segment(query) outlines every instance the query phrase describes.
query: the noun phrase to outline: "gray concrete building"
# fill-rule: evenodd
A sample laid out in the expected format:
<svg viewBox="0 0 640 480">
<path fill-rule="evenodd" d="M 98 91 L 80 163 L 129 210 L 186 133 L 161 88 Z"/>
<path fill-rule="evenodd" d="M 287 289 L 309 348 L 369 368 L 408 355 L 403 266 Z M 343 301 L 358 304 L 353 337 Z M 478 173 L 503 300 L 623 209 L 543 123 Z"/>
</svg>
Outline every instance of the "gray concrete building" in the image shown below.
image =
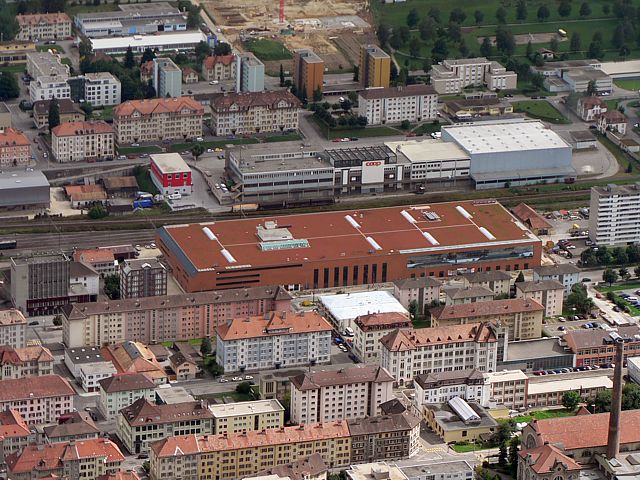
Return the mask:
<svg viewBox="0 0 640 480">
<path fill-rule="evenodd" d="M 11 258 L 11 299 L 15 307 L 29 316 L 46 315 L 58 313 L 60 307 L 68 303 L 68 291 L 70 283 L 70 259 L 63 253 L 58 254 L 36 255 L 30 257 L 16 258 Z"/>
<path fill-rule="evenodd" d="M 155 258 L 152 259 L 126 260 L 120 264 L 120 294 L 122 299 L 156 296 L 163 296 L 167 294 L 167 271 L 165 266 Z"/>
<path fill-rule="evenodd" d="M 156 92 L 156 96 L 160 98 L 171 97 L 176 98 L 182 96 L 182 72 L 178 66 L 169 58 L 164 57 L 153 59 L 154 65 L 153 85 Z"/>
<path fill-rule="evenodd" d="M 589 221 L 589 238 L 598 245 L 626 245 L 640 241 L 640 182 L 632 185 L 620 185 L 612 184 L 600 187 L 591 187 Z"/>
<path fill-rule="evenodd" d="M 45 175 L 40 171 L 35 171 L 31 168 L 23 171 L 4 171 L 0 172 L 0 209 L 13 210 L 42 210 L 50 207 L 50 185 Z"/>
<path fill-rule="evenodd" d="M 247 52 L 245 53 L 240 53 L 236 56 L 238 64 L 236 70 L 236 92 L 260 92 L 264 90 L 264 65 L 252 52 Z"/>
</svg>

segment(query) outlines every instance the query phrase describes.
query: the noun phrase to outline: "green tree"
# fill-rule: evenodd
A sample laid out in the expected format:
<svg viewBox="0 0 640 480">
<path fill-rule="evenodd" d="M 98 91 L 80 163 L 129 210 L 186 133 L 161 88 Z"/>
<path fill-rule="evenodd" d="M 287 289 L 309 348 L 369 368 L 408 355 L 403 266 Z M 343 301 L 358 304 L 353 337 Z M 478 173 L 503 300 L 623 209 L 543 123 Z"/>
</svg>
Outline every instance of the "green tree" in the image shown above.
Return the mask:
<svg viewBox="0 0 640 480">
<path fill-rule="evenodd" d="M 436 30 L 435 21 L 430 17 L 426 17 L 420 22 L 418 26 L 420 37 L 423 41 L 429 42 L 433 40 L 436 34 Z"/>
<path fill-rule="evenodd" d="M 146 48 L 143 52 L 141 59 L 141 65 L 145 63 L 154 59 L 155 58 L 155 54 L 152 49 L 148 48 Z"/>
<path fill-rule="evenodd" d="M 571 35 L 570 44 L 570 49 L 572 52 L 576 52 L 580 50 L 581 50 L 581 40 L 580 35 L 576 32 L 575 32 Z"/>
<path fill-rule="evenodd" d="M 625 59 L 630 55 L 631 51 L 629 47 L 625 44 L 621 46 L 619 52 L 619 56 L 623 57 Z"/>
<path fill-rule="evenodd" d="M 550 40 L 549 47 L 552 52 L 557 53 L 559 48 L 559 43 L 556 37 L 552 37 L 552 39 Z"/>
<path fill-rule="evenodd" d="M 212 342 L 210 337 L 206 335 L 203 339 L 200 346 L 200 351 L 203 357 L 206 357 L 210 355 L 212 351 Z"/>
<path fill-rule="evenodd" d="M 622 404 L 622 410 L 633 410 L 640 409 L 640 385 L 631 382 L 626 384 L 623 389 Z"/>
<path fill-rule="evenodd" d="M 618 270 L 618 273 L 620 277 L 623 281 L 627 281 L 631 276 L 627 268 L 623 267 Z"/>
<path fill-rule="evenodd" d="M 353 70 L 353 80 L 354 82 L 358 82 L 359 80 L 359 67 L 358 65 L 354 65 Z"/>
<path fill-rule="evenodd" d="M 603 281 L 604 281 L 610 285 L 608 286 L 610 286 L 618 280 L 618 275 L 614 270 L 610 268 L 606 268 L 603 272 L 602 277 Z"/>
<path fill-rule="evenodd" d="M 572 7 L 570 1 L 568 0 L 561 0 L 561 1 L 558 7 L 558 14 L 562 17 L 566 17 L 570 16 Z"/>
<path fill-rule="evenodd" d="M 496 45 L 497 49 L 507 56 L 511 56 L 515 51 L 516 44 L 515 39 L 511 31 L 499 26 L 496 31 Z"/>
<path fill-rule="evenodd" d="M 436 7 L 432 7 L 429 9 L 428 16 L 431 17 L 436 23 L 440 23 L 440 10 Z"/>
<path fill-rule="evenodd" d="M 461 8 L 457 7 L 450 12 L 449 22 L 457 23 L 458 24 L 462 24 L 466 18 L 466 14 Z"/>
<path fill-rule="evenodd" d="M 405 119 L 401 122 L 400 127 L 403 130 L 408 130 L 411 126 L 410 121 Z"/>
<path fill-rule="evenodd" d="M 410 318 L 415 319 L 417 318 L 418 312 L 418 303 L 416 300 L 412 300 L 409 304 L 409 308 L 408 309 L 410 314 Z"/>
<path fill-rule="evenodd" d="M 581 395 L 576 391 L 568 391 L 563 394 L 562 400 L 562 404 L 566 409 L 571 411 L 575 410 L 581 401 Z"/>
<path fill-rule="evenodd" d="M 576 313 L 583 314 L 590 312 L 595 306 L 593 300 L 588 295 L 586 287 L 583 283 L 577 283 L 572 286 L 570 294 L 567 296 L 566 305 L 568 309 L 575 309 Z"/>
<path fill-rule="evenodd" d="M 406 19 L 406 23 L 410 28 L 414 28 L 418 23 L 420 19 L 420 16 L 417 9 L 416 8 L 412 8 L 409 12 Z"/>
<path fill-rule="evenodd" d="M 510 468 L 510 472 L 513 478 L 517 478 L 518 459 L 519 457 L 518 452 L 518 448 L 520 444 L 520 437 L 513 437 L 509 443 L 509 450 L 508 459 Z"/>
<path fill-rule="evenodd" d="M 0 0 L 0 35 L 4 41 L 8 41 L 13 40 L 19 31 L 19 26 L 15 16 L 12 8 L 8 7 L 5 0 Z M 63 11 L 62 9 L 57 11 Z M 12 96 L 7 98 L 13 98 Z"/>
<path fill-rule="evenodd" d="M 520 271 L 515 281 L 515 283 L 517 283 L 524 282 L 525 280 L 524 273 L 521 271 Z"/>
<path fill-rule="evenodd" d="M 547 6 L 543 4 L 538 8 L 537 15 L 537 19 L 542 22 L 543 21 L 547 20 L 550 16 L 550 12 Z"/>
<path fill-rule="evenodd" d="M 634 273 L 636 277 L 636 278 L 640 278 L 640 265 L 637 265 L 634 269 Z"/>
<path fill-rule="evenodd" d="M 314 102 L 318 102 L 322 100 L 322 96 L 323 96 L 321 88 L 318 86 L 313 92 L 313 100 Z"/>
<path fill-rule="evenodd" d="M 484 37 L 482 43 L 480 47 L 480 52 L 482 56 L 487 57 L 488 57 L 492 56 L 493 50 L 492 42 L 491 41 L 489 37 Z"/>
<path fill-rule="evenodd" d="M 379 42 L 382 47 L 386 46 L 390 38 L 391 33 L 390 28 L 387 24 L 381 22 L 378 26 L 376 33 Z"/>
<path fill-rule="evenodd" d="M 131 46 L 129 46 L 126 51 L 124 59 L 124 64 L 123 64 L 126 69 L 132 69 L 135 65 L 135 60 L 133 52 Z"/>
<path fill-rule="evenodd" d="M 61 326 L 63 322 L 62 317 L 61 315 L 56 315 L 53 319 L 53 325 L 56 326 Z"/>
<path fill-rule="evenodd" d="M 106 217 L 108 213 L 102 204 L 99 203 L 94 205 L 88 210 L 88 215 L 90 219 L 98 219 Z"/>
<path fill-rule="evenodd" d="M 120 299 L 120 282 L 119 275 L 114 274 L 104 276 L 104 292 L 107 297 L 113 300 Z"/>
<path fill-rule="evenodd" d="M 428 57 L 423 60 L 423 62 L 422 67 L 425 74 L 430 74 L 430 72 L 432 68 L 432 63 L 431 58 Z"/>
<path fill-rule="evenodd" d="M 595 81 L 591 80 L 593 81 L 589 81 L 586 92 L 587 97 L 588 96 L 594 96 L 597 94 L 597 90 L 596 86 Z"/>
<path fill-rule="evenodd" d="M 201 20 L 200 15 L 200 11 L 201 7 L 189 4 L 188 8 L 187 21 L 187 26 L 189 29 L 193 29 L 197 28 Z"/>
<path fill-rule="evenodd" d="M 505 441 L 499 445 L 499 447 L 498 464 L 503 467 L 507 466 L 508 455 L 508 451 L 507 442 Z"/>
<path fill-rule="evenodd" d="M 446 41 L 442 38 L 438 38 L 434 44 L 433 48 L 432 49 L 432 54 L 437 57 L 441 57 L 443 58 L 447 56 L 448 54 L 448 47 Z"/>
<path fill-rule="evenodd" d="M 280 87 L 284 87 L 285 79 L 284 69 L 283 64 L 280 64 L 279 71 L 279 77 Z"/>
<path fill-rule="evenodd" d="M 526 1 L 524 0 L 519 0 L 516 6 L 516 16 L 517 20 L 522 21 L 526 20 L 526 19 L 528 15 Z"/>
<path fill-rule="evenodd" d="M 532 59 L 533 51 L 534 53 L 532 42 L 530 41 L 528 41 L 526 48 L 525 56 L 531 60 Z"/>
<path fill-rule="evenodd" d="M 454 22 L 450 22 L 447 28 L 447 35 L 449 39 L 450 40 L 454 42 L 459 42 L 462 40 L 461 33 L 461 29 L 460 25 Z"/>
<path fill-rule="evenodd" d="M 602 11 L 604 15 L 609 15 L 611 10 L 610 5 L 608 4 L 604 4 L 602 7 Z"/>
<path fill-rule="evenodd" d="M 0 100 L 5 100 L 9 99 L 16 98 L 20 95 L 20 89 L 17 81 L 15 77 L 12 73 L 8 72 L 0 73 Z"/>
<path fill-rule="evenodd" d="M 619 48 L 624 44 L 625 40 L 625 34 L 624 27 L 622 23 L 618 23 L 618 24 L 615 29 L 613 34 L 612 43 L 614 47 Z"/>
<path fill-rule="evenodd" d="M 591 9 L 588 3 L 586 2 L 585 2 L 581 5 L 579 13 L 581 17 L 586 17 L 590 15 L 591 13 Z"/>
<path fill-rule="evenodd" d="M 239 394 L 245 395 L 249 395 L 252 391 L 251 384 L 248 382 L 242 382 L 236 386 L 236 392 Z"/>
<path fill-rule="evenodd" d="M 541 89 L 544 88 L 544 79 L 543 75 L 539 74 L 536 74 L 532 75 L 530 80 L 533 86 L 537 88 L 537 89 Z"/>
<path fill-rule="evenodd" d="M 48 119 L 49 131 L 51 131 L 60 124 L 60 112 L 58 100 L 54 97 L 50 100 L 48 114 Z"/>
<path fill-rule="evenodd" d="M 81 110 L 83 111 L 85 116 L 85 120 L 89 120 L 92 118 L 93 110 L 94 110 L 93 105 L 89 102 L 85 102 L 80 105 Z"/>
<path fill-rule="evenodd" d="M 601 59 L 605 56 L 602 54 L 604 54 L 601 43 L 594 41 L 590 43 L 587 56 L 590 58 L 594 58 Z"/>
<path fill-rule="evenodd" d="M 506 23 L 506 17 L 507 13 L 504 7 L 500 6 L 496 11 L 495 17 L 500 24 Z"/>
<path fill-rule="evenodd" d="M 478 10 L 477 9 L 474 13 L 475 24 L 478 25 L 479 25 L 483 22 L 484 18 L 484 14 L 482 11 Z"/>
<path fill-rule="evenodd" d="M 197 161 L 200 156 L 205 152 L 205 149 L 201 144 L 197 143 L 192 146 L 191 150 L 192 155 L 196 161 Z"/>
<path fill-rule="evenodd" d="M 420 41 L 417 37 L 412 37 L 409 43 L 409 53 L 411 57 L 416 59 L 420 56 L 420 52 L 422 45 Z"/>
</svg>

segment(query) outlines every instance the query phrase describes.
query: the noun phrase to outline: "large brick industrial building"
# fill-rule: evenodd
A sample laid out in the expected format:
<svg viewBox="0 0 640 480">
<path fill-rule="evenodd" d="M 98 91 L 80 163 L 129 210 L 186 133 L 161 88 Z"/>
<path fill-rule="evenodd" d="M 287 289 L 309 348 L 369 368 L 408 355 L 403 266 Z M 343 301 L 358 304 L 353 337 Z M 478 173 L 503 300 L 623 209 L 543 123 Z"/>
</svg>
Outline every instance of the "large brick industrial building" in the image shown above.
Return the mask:
<svg viewBox="0 0 640 480">
<path fill-rule="evenodd" d="M 165 226 L 158 230 L 157 242 L 182 287 L 188 292 L 263 285 L 280 284 L 291 290 L 381 283 L 403 278 L 424 276 L 445 277 L 465 272 L 499 270 L 509 271 L 538 267 L 541 259 L 541 242 L 496 201 L 482 200 L 411 206 L 246 219 L 187 225 Z"/>
</svg>

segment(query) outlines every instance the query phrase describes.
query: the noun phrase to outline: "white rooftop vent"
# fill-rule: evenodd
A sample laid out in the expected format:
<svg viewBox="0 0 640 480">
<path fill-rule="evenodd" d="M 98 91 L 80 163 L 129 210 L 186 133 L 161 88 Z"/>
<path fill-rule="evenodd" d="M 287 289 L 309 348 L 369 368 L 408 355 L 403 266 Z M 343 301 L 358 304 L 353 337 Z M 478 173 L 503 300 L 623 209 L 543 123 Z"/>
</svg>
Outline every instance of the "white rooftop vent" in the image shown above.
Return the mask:
<svg viewBox="0 0 640 480">
<path fill-rule="evenodd" d="M 410 213 L 405 210 L 402 210 L 400 213 L 407 221 L 413 224 L 417 223 L 416 222 L 416 220 L 412 217 Z"/>
<path fill-rule="evenodd" d="M 361 227 L 351 215 L 345 215 L 345 217 L 344 217 L 354 228 L 358 229 Z"/>
<path fill-rule="evenodd" d="M 204 233 L 209 239 L 213 241 L 217 239 L 215 235 L 208 227 L 205 227 L 202 229 Z"/>
<path fill-rule="evenodd" d="M 382 248 L 372 237 L 368 236 L 367 235 L 366 240 L 375 250 L 382 250 Z"/>
<path fill-rule="evenodd" d="M 462 207 L 461 206 L 457 206 L 455 207 L 458 212 L 466 218 L 469 219 L 473 218 L 472 217 L 472 215 Z"/>
<path fill-rule="evenodd" d="M 439 245 L 439 243 L 430 233 L 426 232 L 422 232 L 423 236 L 433 245 Z"/>
<path fill-rule="evenodd" d="M 227 249 L 223 249 L 222 248 L 221 253 L 229 263 L 236 263 L 236 260 Z"/>
<path fill-rule="evenodd" d="M 479 227 L 480 232 L 486 237 L 490 240 L 496 240 L 496 237 L 489 231 L 484 227 Z"/>
</svg>

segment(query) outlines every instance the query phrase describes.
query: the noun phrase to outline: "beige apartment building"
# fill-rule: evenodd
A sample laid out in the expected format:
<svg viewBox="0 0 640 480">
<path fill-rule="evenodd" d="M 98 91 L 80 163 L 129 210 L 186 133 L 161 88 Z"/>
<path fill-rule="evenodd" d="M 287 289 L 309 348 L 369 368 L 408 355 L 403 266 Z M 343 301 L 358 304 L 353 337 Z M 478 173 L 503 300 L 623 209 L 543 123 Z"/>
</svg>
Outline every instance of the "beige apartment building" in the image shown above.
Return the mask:
<svg viewBox="0 0 640 480">
<path fill-rule="evenodd" d="M 117 417 L 117 435 L 130 453 L 135 454 L 148 454 L 152 442 L 168 437 L 179 435 L 199 435 L 212 433 L 213 414 L 202 401 L 196 401 L 156 405 L 145 398 L 140 398 L 120 411 Z"/>
<path fill-rule="evenodd" d="M 154 142 L 165 140 L 193 140 L 202 136 L 203 128 L 204 107 L 191 97 L 179 97 L 177 98 L 163 98 L 127 101 L 115 107 L 113 111 L 113 123 L 116 141 L 120 146 L 133 143 Z"/>
<path fill-rule="evenodd" d="M 545 317 L 557 316 L 562 314 L 564 294 L 564 286 L 556 280 L 538 280 L 540 281 L 522 282 L 515 283 L 516 291 L 516 298 L 532 299 L 543 305 L 545 309 L 544 313 Z"/>
<path fill-rule="evenodd" d="M 35 41 L 65 39 L 71 37 L 72 31 L 72 23 L 70 17 L 65 13 L 39 13 L 35 14 L 29 14 L 17 15 L 16 17 L 20 30 L 16 37 L 17 41 Z"/>
<path fill-rule="evenodd" d="M 232 54 L 228 55 L 218 56 L 209 56 L 204 59 L 202 65 L 202 74 L 207 81 L 213 81 L 232 80 L 236 79 L 236 71 L 237 65 L 236 56 Z"/>
<path fill-rule="evenodd" d="M 353 352 L 357 355 L 360 360 L 367 364 L 374 364 L 379 365 L 379 359 L 381 347 L 380 343 L 380 339 L 392 331 L 398 328 L 411 328 L 412 324 L 411 320 L 403 314 L 398 312 L 384 312 L 358 316 L 353 322 L 353 329 L 354 333 L 352 347 Z"/>
<path fill-rule="evenodd" d="M 32 431 L 22 417 L 19 412 L 13 409 L 8 409 L 0 413 L 0 448 L 1 462 L 4 463 L 7 456 L 24 448 L 35 441 L 35 432 Z"/>
<path fill-rule="evenodd" d="M 67 305 L 62 308 L 63 324 L 63 340 L 67 348 L 120 343 L 130 340 L 136 340 L 147 344 L 173 340 L 185 340 L 215 335 L 217 326 L 237 317 L 261 315 L 271 310 L 289 310 L 292 296 L 281 287 L 275 286 L 244 288 L 242 296 L 237 296 L 234 290 L 200 292 L 196 293 L 92 302 Z"/>
<path fill-rule="evenodd" d="M 265 429 L 278 429 L 284 426 L 284 408 L 278 400 L 274 399 L 210 405 L 209 408 L 213 418 L 213 425 L 211 433 L 218 434 L 233 434 L 256 430 L 261 431 Z"/>
<path fill-rule="evenodd" d="M 291 378 L 291 419 L 293 423 L 306 424 L 327 422 L 344 419 L 355 419 L 375 416 L 381 414 L 380 405 L 394 398 L 392 392 L 394 379 L 383 367 L 372 366 L 355 366 L 338 370 L 309 372 L 298 375 Z"/>
<path fill-rule="evenodd" d="M 401 414 L 386 415 L 354 420 L 348 420 L 348 425 L 351 438 L 351 464 L 358 463 L 403 459 L 411 457 L 420 450 L 420 419 L 406 412 Z"/>
<path fill-rule="evenodd" d="M 0 310 L 0 345 L 7 345 L 16 348 L 26 347 L 26 333 L 27 321 L 22 312 L 17 309 Z"/>
<path fill-rule="evenodd" d="M 484 372 L 484 384 L 483 406 L 488 407 L 494 407 L 497 405 L 503 405 L 512 410 L 523 409 L 527 407 L 527 394 L 529 377 L 520 370 L 505 370 L 494 372 Z"/>
<path fill-rule="evenodd" d="M 21 415 L 26 423 L 30 425 L 56 422 L 60 416 L 73 411 L 73 398 L 76 392 L 66 379 L 58 375 L 47 375 L 36 377 L 25 377 L 17 379 L 6 379 L 0 381 L 0 412 L 9 409 L 14 409 Z"/>
<path fill-rule="evenodd" d="M 35 377 L 53 374 L 53 368 L 54 358 L 51 352 L 48 348 L 41 346 L 33 346 L 21 348 L 14 348 L 3 344 L 0 348 L 0 380 L 8 379 L 12 378 L 17 379 L 25 377 Z"/>
<path fill-rule="evenodd" d="M 112 160 L 115 155 L 114 129 L 104 121 L 81 121 L 62 123 L 52 129 L 51 134 L 52 152 L 55 159 L 61 163 L 85 161 L 91 162 L 95 161 Z"/>
<path fill-rule="evenodd" d="M 485 87 L 491 90 L 504 90 L 515 89 L 517 85 L 517 73 L 510 71 L 497 62 L 481 57 L 463 59 L 447 59 L 437 65 L 433 65 L 431 72 L 431 83 L 438 94 L 458 94 L 466 87 Z"/>
<path fill-rule="evenodd" d="M 467 287 L 445 289 L 445 305 L 455 305 L 490 301 L 494 299 L 494 295 L 493 291 L 485 287 L 479 286 L 471 286 Z"/>
<path fill-rule="evenodd" d="M 502 270 L 492 270 L 490 271 L 476 272 L 463 275 L 462 278 L 464 287 L 483 287 L 492 291 L 495 296 L 508 296 L 510 293 L 511 275 L 509 273 Z"/>
<path fill-rule="evenodd" d="M 396 330 L 382 338 L 381 364 L 394 378 L 396 383 L 400 385 L 411 382 L 419 374 L 448 371 L 474 369 L 484 372 L 496 370 L 498 351 L 498 332 L 490 323 L 469 323 L 460 325 L 404 330 Z"/>
<path fill-rule="evenodd" d="M 99 381 L 100 395 L 97 404 L 98 409 L 103 416 L 108 420 L 115 418 L 119 411 L 129 406 L 142 397 L 150 402 L 155 401 L 155 390 L 157 386 L 153 381 L 141 373 L 120 373 Z"/>
<path fill-rule="evenodd" d="M 229 480 L 247 477 L 277 465 L 293 462 L 304 456 L 320 454 L 326 465 L 331 468 L 338 468 L 348 466 L 351 460 L 351 443 L 349 430 L 346 420 L 312 425 L 304 425 L 257 431 L 249 431 L 244 434 L 194 435 L 169 437 L 152 444 L 150 458 L 150 476 L 152 480 Z"/>
<path fill-rule="evenodd" d="M 288 91 L 273 91 L 230 93 L 212 98 L 210 106 L 211 110 L 211 127 L 216 136 L 262 133 L 267 132 L 280 132 L 298 129 L 298 110 L 301 102 Z"/>
<path fill-rule="evenodd" d="M 516 298 L 514 299 L 496 300 L 488 302 L 480 302 L 439 307 L 431 310 L 431 323 L 433 327 L 460 325 L 487 321 L 506 326 L 508 330 L 509 341 L 523 340 L 540 338 L 542 334 L 542 324 L 545 308 L 534 299 Z"/>
<path fill-rule="evenodd" d="M 433 302 L 439 300 L 442 283 L 433 277 L 424 276 L 424 277 L 407 278 L 394 281 L 394 296 L 408 311 L 410 303 L 414 301 L 417 302 L 419 312 L 424 312 L 425 307 L 429 306 Z"/>
</svg>

